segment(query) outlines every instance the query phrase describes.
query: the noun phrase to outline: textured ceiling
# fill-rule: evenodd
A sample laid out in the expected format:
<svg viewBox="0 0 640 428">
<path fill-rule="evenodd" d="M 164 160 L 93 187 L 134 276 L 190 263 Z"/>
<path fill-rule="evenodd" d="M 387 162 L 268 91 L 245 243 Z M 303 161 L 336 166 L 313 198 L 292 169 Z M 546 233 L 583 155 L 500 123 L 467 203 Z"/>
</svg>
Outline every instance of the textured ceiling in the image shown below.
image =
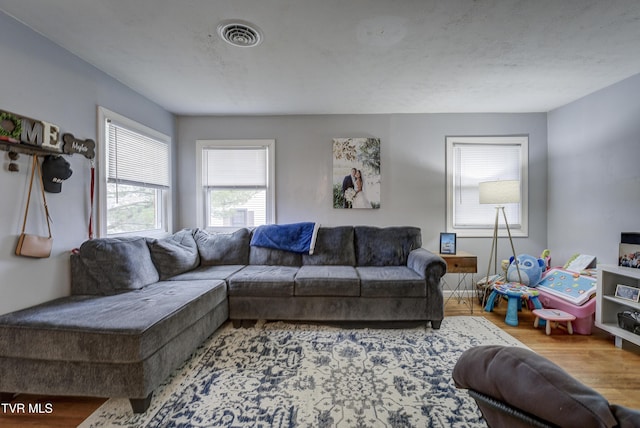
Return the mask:
<svg viewBox="0 0 640 428">
<path fill-rule="evenodd" d="M 293 0 L 54 0 L 0 0 L 0 9 L 170 111 L 186 115 L 233 114 L 332 114 L 365 113 L 499 112 L 545 112 L 640 72 L 640 1 L 636 0 Z M 215 31 L 219 21 L 238 18 L 256 24 L 264 32 L 264 41 L 256 48 L 236 48 L 222 41 Z"/>
</svg>

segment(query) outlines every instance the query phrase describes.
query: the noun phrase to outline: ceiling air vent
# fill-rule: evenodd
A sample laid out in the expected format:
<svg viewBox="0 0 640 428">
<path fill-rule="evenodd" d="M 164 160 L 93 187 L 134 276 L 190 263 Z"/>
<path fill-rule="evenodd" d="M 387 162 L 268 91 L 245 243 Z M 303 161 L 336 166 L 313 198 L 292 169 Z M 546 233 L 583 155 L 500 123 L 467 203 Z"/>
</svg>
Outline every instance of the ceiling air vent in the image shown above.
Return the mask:
<svg viewBox="0 0 640 428">
<path fill-rule="evenodd" d="M 239 47 L 254 47 L 261 43 L 263 39 L 262 33 L 256 26 L 245 21 L 234 20 L 232 21 L 224 21 L 218 25 L 218 32 L 224 41 L 232 45 Z"/>
</svg>

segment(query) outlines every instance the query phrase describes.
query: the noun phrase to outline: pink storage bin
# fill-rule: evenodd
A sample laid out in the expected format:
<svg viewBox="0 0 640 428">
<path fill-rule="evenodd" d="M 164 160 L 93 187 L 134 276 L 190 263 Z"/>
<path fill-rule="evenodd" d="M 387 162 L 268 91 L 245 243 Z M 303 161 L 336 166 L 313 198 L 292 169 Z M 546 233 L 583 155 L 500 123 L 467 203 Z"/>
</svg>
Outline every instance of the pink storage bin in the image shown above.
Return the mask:
<svg viewBox="0 0 640 428">
<path fill-rule="evenodd" d="M 575 316 L 576 320 L 572 323 L 574 333 L 584 335 L 590 335 L 594 324 L 594 320 L 596 305 L 596 301 L 595 297 L 589 300 L 581 306 L 577 306 L 556 296 L 546 292 L 542 289 L 538 287 L 539 295 L 539 300 L 544 307 L 562 310 Z"/>
</svg>

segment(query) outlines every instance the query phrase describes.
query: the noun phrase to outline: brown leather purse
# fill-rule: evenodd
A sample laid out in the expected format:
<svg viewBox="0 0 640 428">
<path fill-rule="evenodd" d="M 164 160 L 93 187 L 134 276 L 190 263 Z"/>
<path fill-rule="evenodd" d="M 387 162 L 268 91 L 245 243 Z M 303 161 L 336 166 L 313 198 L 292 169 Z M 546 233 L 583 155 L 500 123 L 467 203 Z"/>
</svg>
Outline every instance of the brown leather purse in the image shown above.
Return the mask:
<svg viewBox="0 0 640 428">
<path fill-rule="evenodd" d="M 21 234 L 20 234 L 16 249 L 16 255 L 21 256 L 35 258 L 48 258 L 51 252 L 53 240 L 52 238 L 48 208 L 44 191 L 44 187 L 39 163 L 36 155 L 33 155 L 32 169 L 27 200 Z M 43 201 L 49 236 L 41 236 L 25 233 L 30 200 L 33 184 L 34 175 L 37 169 L 39 178 Z"/>
</svg>

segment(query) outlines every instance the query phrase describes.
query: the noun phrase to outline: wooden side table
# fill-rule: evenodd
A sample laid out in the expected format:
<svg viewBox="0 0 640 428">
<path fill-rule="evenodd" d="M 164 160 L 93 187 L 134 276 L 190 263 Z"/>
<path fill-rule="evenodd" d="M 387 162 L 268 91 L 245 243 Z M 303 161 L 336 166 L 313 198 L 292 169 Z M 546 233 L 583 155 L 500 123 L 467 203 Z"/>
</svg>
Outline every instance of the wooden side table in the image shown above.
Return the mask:
<svg viewBox="0 0 640 428">
<path fill-rule="evenodd" d="M 458 281 L 455 286 L 449 285 L 443 276 L 442 278 L 443 290 L 446 286 L 452 293 L 446 299 L 445 304 L 455 295 L 458 299 L 459 303 L 463 301 L 467 303 L 462 294 L 466 291 L 471 312 L 473 315 L 473 305 L 474 285 L 473 276 L 477 271 L 477 256 L 465 251 L 457 251 L 457 254 L 437 254 L 444 259 L 447 265 L 447 273 L 458 274 Z M 468 275 L 471 275 L 470 281 L 471 287 L 467 287 L 468 279 Z"/>
</svg>

